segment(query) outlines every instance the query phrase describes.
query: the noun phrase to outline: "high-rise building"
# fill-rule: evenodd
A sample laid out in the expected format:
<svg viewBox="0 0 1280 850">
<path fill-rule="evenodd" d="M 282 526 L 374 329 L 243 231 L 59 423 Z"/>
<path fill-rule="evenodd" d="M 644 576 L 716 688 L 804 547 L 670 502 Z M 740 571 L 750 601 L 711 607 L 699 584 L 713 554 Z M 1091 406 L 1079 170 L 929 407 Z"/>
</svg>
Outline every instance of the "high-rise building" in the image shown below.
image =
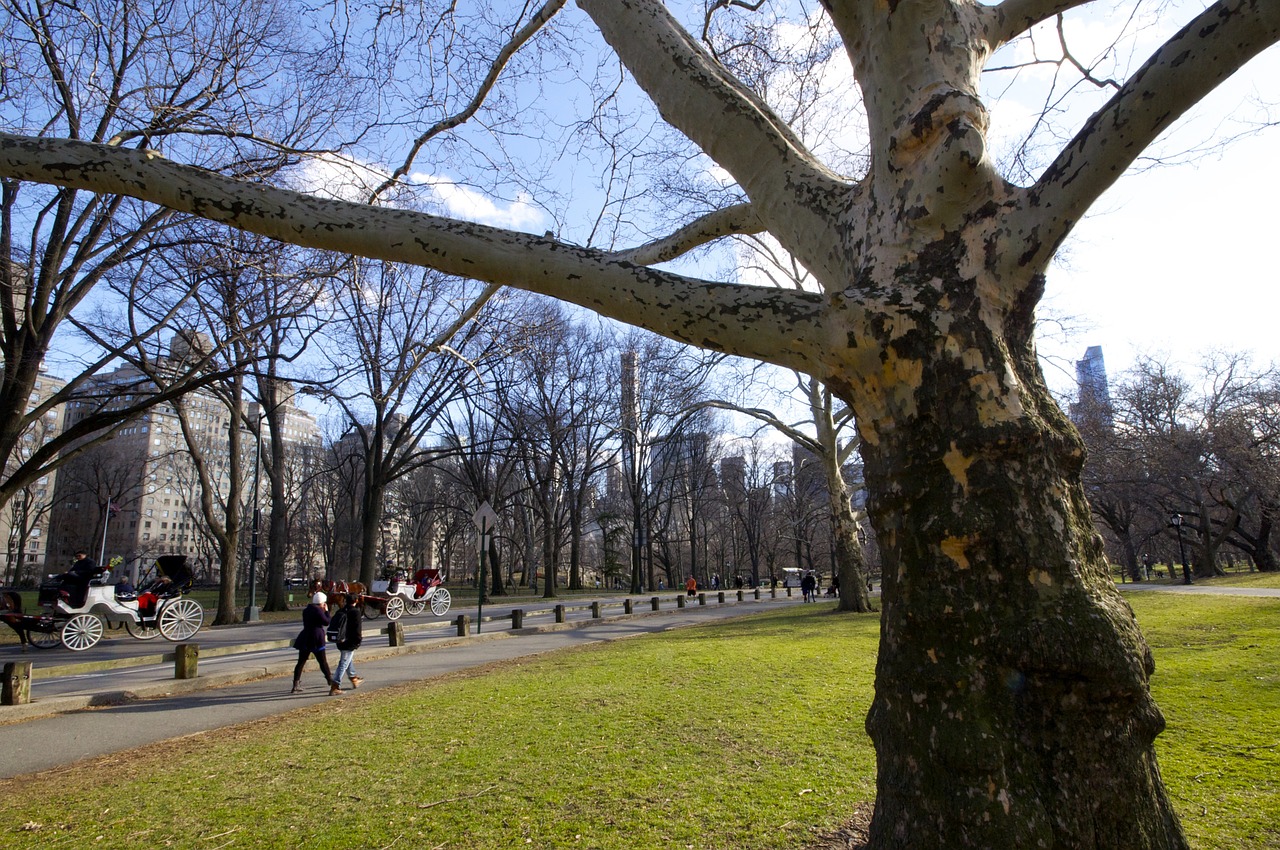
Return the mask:
<svg viewBox="0 0 1280 850">
<path fill-rule="evenodd" d="M 1076 362 L 1078 391 L 1077 400 L 1070 408 L 1071 417 L 1078 423 L 1087 418 L 1096 418 L 1108 426 L 1112 423 L 1112 409 L 1105 363 L 1101 346 L 1091 346 L 1086 350 L 1084 358 Z"/>
<path fill-rule="evenodd" d="M 121 427 L 112 438 L 85 451 L 62 467 L 52 522 L 57 537 L 50 556 L 69 562 L 73 552 L 81 548 L 105 559 L 121 555 L 128 565 L 147 565 L 159 554 L 186 554 L 199 574 L 208 579 L 217 564 L 210 538 L 202 532 L 201 481 L 175 405 L 161 403 Z M 241 450 L 246 498 L 250 497 L 254 478 L 256 405 L 249 405 L 245 422 L 234 422 L 225 402 L 209 390 L 194 390 L 183 395 L 180 403 L 194 443 L 218 492 L 215 500 L 224 504 L 229 493 L 230 429 L 242 429 Z M 151 381 L 133 366 L 123 366 L 99 379 L 100 388 L 113 394 L 108 406 L 123 407 L 155 388 Z M 288 401 L 283 409 L 287 442 L 317 446 L 321 438 L 313 416 Z M 198 342 L 174 337 L 168 360 L 174 364 L 190 354 Z M 67 426 L 100 408 L 93 402 L 68 405 Z M 266 498 L 266 484 L 262 481 L 261 497 Z"/>
</svg>

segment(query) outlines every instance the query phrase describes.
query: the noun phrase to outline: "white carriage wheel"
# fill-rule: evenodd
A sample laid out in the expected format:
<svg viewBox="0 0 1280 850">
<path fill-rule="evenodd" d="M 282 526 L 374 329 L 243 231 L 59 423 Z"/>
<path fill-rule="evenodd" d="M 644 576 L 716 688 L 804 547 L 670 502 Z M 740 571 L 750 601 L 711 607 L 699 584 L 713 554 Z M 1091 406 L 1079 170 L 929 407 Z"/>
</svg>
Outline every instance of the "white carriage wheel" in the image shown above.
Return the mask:
<svg viewBox="0 0 1280 850">
<path fill-rule="evenodd" d="M 73 651 L 81 651 L 89 649 L 96 645 L 102 637 L 104 629 L 102 620 L 95 614 L 82 613 L 73 616 L 63 625 L 60 634 L 60 640 L 65 647 Z"/>
<path fill-rule="evenodd" d="M 392 621 L 399 619 L 405 613 L 405 603 L 402 597 L 397 596 L 393 596 L 388 598 L 385 612 L 388 619 Z"/>
<path fill-rule="evenodd" d="M 417 599 L 408 603 L 406 611 L 410 616 L 417 616 L 423 612 L 427 604 L 425 599 Z"/>
<path fill-rule="evenodd" d="M 165 638 L 175 642 L 189 639 L 199 631 L 203 621 L 203 608 L 191 598 L 179 597 L 163 605 L 157 616 L 158 628 Z"/>
<path fill-rule="evenodd" d="M 150 640 L 160 636 L 160 632 L 156 627 L 152 626 L 144 625 L 141 619 L 136 620 L 130 620 L 126 619 L 124 623 L 126 629 L 131 636 L 140 640 Z"/>
<path fill-rule="evenodd" d="M 443 587 L 437 587 L 431 601 L 431 608 L 434 615 L 439 616 L 443 616 L 449 611 L 451 604 L 451 596 L 448 590 Z"/>
<path fill-rule="evenodd" d="M 29 628 L 27 632 L 29 641 L 31 645 L 39 649 L 49 649 L 61 645 L 61 638 L 60 629 L 56 624 L 52 628 L 45 630 L 38 627 Z"/>
</svg>

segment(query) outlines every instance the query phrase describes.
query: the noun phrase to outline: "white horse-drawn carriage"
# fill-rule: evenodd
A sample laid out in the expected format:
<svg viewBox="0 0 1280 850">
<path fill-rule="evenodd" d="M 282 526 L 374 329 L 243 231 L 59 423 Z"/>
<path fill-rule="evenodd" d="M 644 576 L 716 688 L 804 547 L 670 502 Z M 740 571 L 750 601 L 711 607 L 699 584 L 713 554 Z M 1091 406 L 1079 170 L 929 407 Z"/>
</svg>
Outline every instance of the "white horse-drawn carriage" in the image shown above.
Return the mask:
<svg viewBox="0 0 1280 850">
<path fill-rule="evenodd" d="M 135 591 L 120 592 L 117 586 L 104 583 L 108 571 L 101 571 L 84 586 L 53 575 L 40 585 L 39 602 L 43 610 L 40 614 L 27 614 L 10 609 L 3 619 L 24 641 L 38 648 L 50 648 L 60 644 L 73 651 L 87 650 L 97 644 L 109 625 L 121 625 L 136 639 L 148 640 L 161 635 L 171 641 L 185 641 L 195 635 L 202 625 L 204 613 L 199 603 L 183 594 L 191 587 L 192 576 L 184 555 L 165 555 L 156 559 L 156 576 Z"/>
</svg>

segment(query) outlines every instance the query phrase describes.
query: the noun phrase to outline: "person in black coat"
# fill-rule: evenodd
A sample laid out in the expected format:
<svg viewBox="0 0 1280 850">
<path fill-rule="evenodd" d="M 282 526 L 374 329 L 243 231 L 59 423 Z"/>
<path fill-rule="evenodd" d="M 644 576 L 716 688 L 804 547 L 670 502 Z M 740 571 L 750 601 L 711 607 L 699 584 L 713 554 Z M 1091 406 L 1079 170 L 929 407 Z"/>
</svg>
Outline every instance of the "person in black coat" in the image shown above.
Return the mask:
<svg viewBox="0 0 1280 850">
<path fill-rule="evenodd" d="M 97 576 L 101 570 L 97 562 L 83 550 L 78 550 L 75 554 L 75 559 L 68 571 L 58 576 L 59 586 L 69 593 L 71 607 L 78 608 L 84 605 L 88 588 L 91 580 Z"/>
<path fill-rule="evenodd" d="M 316 592 L 313 596 L 310 604 L 302 610 L 302 629 L 294 641 L 294 645 L 299 654 L 295 668 L 291 693 L 297 693 L 301 691 L 300 680 L 308 657 L 314 655 L 330 689 L 330 696 L 341 691 L 338 685 L 333 679 L 326 657 L 326 629 L 331 619 L 327 609 L 327 595 L 322 592 Z"/>
<path fill-rule="evenodd" d="M 349 676 L 353 688 L 358 688 L 363 680 L 354 670 L 354 651 L 361 645 L 363 628 L 361 613 L 357 604 L 358 598 L 355 594 L 344 594 L 345 606 L 333 615 L 330 631 L 340 654 L 334 677 L 334 687 L 339 686 L 344 675 Z"/>
</svg>

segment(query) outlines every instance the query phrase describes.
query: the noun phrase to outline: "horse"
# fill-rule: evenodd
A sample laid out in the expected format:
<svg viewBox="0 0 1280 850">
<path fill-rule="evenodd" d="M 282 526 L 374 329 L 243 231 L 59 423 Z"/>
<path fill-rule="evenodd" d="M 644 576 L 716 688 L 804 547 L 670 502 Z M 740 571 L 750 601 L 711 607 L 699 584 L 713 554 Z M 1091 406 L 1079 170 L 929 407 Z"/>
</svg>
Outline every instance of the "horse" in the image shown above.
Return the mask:
<svg viewBox="0 0 1280 850">
<path fill-rule="evenodd" d="M 355 595 L 358 603 L 368 589 L 363 583 L 356 581 L 338 581 L 323 579 L 317 579 L 312 581 L 309 592 L 312 596 L 318 591 L 325 593 L 329 600 L 329 606 L 332 611 L 341 606 L 336 598 L 349 594 Z"/>
<path fill-rule="evenodd" d="M 31 644 L 29 630 L 26 617 L 23 613 L 22 599 L 19 593 L 15 591 L 6 590 L 0 592 L 0 620 L 10 627 L 18 636 L 23 652 Z"/>
</svg>

